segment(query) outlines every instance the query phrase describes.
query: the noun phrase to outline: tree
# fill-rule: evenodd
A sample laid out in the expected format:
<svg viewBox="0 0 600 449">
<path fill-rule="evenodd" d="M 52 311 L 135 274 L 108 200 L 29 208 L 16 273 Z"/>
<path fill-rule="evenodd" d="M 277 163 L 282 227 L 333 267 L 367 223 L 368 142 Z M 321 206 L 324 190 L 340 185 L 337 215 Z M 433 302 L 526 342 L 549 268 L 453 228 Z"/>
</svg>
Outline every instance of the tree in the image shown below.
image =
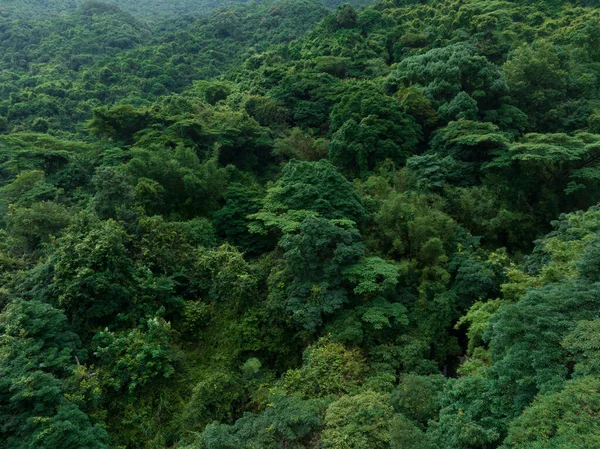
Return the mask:
<svg viewBox="0 0 600 449">
<path fill-rule="evenodd" d="M 204 373 L 202 377 L 193 387 L 191 393 L 181 414 L 181 418 L 184 429 L 191 432 L 204 429 L 208 430 L 211 423 L 218 422 L 229 422 L 234 420 L 236 410 L 241 409 L 244 403 L 245 395 L 243 380 L 239 373 L 222 368 L 218 368 Z M 226 433 L 227 426 L 222 426 L 216 433 Z"/>
<path fill-rule="evenodd" d="M 578 322 L 594 320 L 598 285 L 585 276 L 580 277 L 576 270 L 582 257 L 587 258 L 591 254 L 584 249 L 594 247 L 598 223 L 597 210 L 593 208 L 585 213 L 572 214 L 555 223 L 557 230 L 539 242 L 530 265 L 537 278 L 533 283 L 541 286 L 528 290 L 518 302 L 501 307 L 491 318 L 483 339 L 489 342 L 493 364 L 490 370 L 492 395 L 496 410 L 508 417 L 516 417 L 531 403 L 537 394 L 558 391 L 569 377 L 574 359 L 582 362 L 581 369 L 585 370 L 585 360 L 581 359 L 581 351 L 585 349 L 578 337 L 582 328 L 577 328 Z M 569 353 L 564 347 L 571 348 Z"/>
<path fill-rule="evenodd" d="M 63 206 L 54 202 L 48 201 L 31 204 L 31 207 L 10 207 L 6 216 L 7 228 L 9 235 L 13 237 L 22 244 L 27 251 L 33 252 L 39 249 L 41 245 L 50 243 L 52 237 L 59 236 L 61 233 L 70 223 L 71 218 L 67 209 Z"/>
<path fill-rule="evenodd" d="M 325 342 L 324 340 L 306 349 L 303 355 L 303 366 L 297 369 L 287 371 L 282 378 L 283 387 L 290 394 L 297 395 L 305 399 L 334 395 L 341 396 L 357 389 L 364 380 L 367 369 L 365 361 L 357 349 L 348 349 L 338 343 Z"/>
<path fill-rule="evenodd" d="M 437 421 L 430 423 L 428 434 L 438 447 L 448 447 L 464 449 L 493 447 L 498 445 L 501 439 L 501 435 L 504 428 L 504 422 L 493 411 L 489 398 L 490 383 L 480 371 L 462 378 L 449 380 L 447 389 L 442 397 L 442 407 Z"/>
<path fill-rule="evenodd" d="M 345 28 L 354 28 L 357 24 L 357 14 L 353 7 L 348 4 L 338 7 L 335 14 L 335 22 L 338 29 Z"/>
<path fill-rule="evenodd" d="M 532 44 L 523 44 L 513 52 L 502 68 L 507 84 L 516 103 L 530 118 L 530 128 L 543 132 L 568 131 L 580 129 L 592 110 L 585 102 L 594 88 L 586 87 L 589 69 L 583 64 L 575 64 L 568 50 L 560 47 L 547 40 L 538 40 Z"/>
<path fill-rule="evenodd" d="M 390 449 L 434 449 L 435 447 L 431 438 L 413 422 L 409 419 L 402 415 L 396 415 L 391 422 L 390 435 Z"/>
<path fill-rule="evenodd" d="M 491 123 L 466 120 L 451 121 L 446 127 L 440 129 L 431 141 L 432 151 L 444 157 L 451 157 L 460 169 L 462 179 L 468 183 L 477 183 L 481 178 L 480 172 L 483 165 L 497 157 L 501 157 L 506 153 L 511 137 L 506 133 L 501 132 L 497 126 Z"/>
<path fill-rule="evenodd" d="M 94 175 L 92 182 L 96 192 L 92 204 L 95 211 L 101 219 L 113 218 L 114 219 L 121 218 L 125 208 L 130 207 L 134 200 L 133 189 L 122 170 L 119 170 L 112 167 L 100 167 Z"/>
<path fill-rule="evenodd" d="M 497 407 L 510 417 L 518 415 L 534 398 L 538 392 L 548 392 L 560 387 L 567 378 L 569 371 L 569 362 L 567 354 L 561 345 L 562 340 L 575 326 L 577 320 L 591 319 L 596 301 L 597 285 L 574 281 L 568 281 L 558 284 L 550 284 L 539 289 L 530 290 L 518 303 L 502 307 L 491 319 L 488 337 L 493 363 L 492 373 L 495 377 L 494 390 L 498 397 Z"/>
<path fill-rule="evenodd" d="M 437 418 L 441 404 L 442 394 L 447 380 L 442 375 L 423 376 L 412 374 L 405 374 L 401 376 L 399 384 L 392 393 L 390 401 L 396 412 L 400 413 L 405 417 L 411 420 L 424 430 L 430 420 Z"/>
<path fill-rule="evenodd" d="M 582 206 L 590 207 L 596 200 L 595 196 L 590 195 L 590 190 L 595 189 L 598 181 L 595 175 L 595 168 L 600 160 L 600 136 L 592 134 L 581 133 L 571 136 L 562 133 L 548 134 L 526 134 L 521 140 L 508 146 L 507 150 L 496 153 L 496 157 L 484 168 L 505 170 L 505 176 L 511 179 L 512 184 L 518 172 L 527 173 L 526 177 L 516 177 L 517 182 L 527 189 L 527 183 L 535 183 L 537 186 L 534 191 L 539 199 L 551 189 L 552 200 L 573 198 L 575 202 L 578 196 L 582 202 L 591 202 Z M 566 205 L 560 204 L 558 210 L 564 210 Z M 561 194 L 566 194 L 566 198 L 561 198 Z"/>
<path fill-rule="evenodd" d="M 356 298 L 357 305 L 352 309 L 344 312 L 328 326 L 329 332 L 336 341 L 340 341 L 350 344 L 362 344 L 366 346 L 389 343 L 394 340 L 395 334 L 408 325 L 407 308 L 398 301 L 396 288 L 399 280 L 400 267 L 378 257 L 363 257 L 359 262 L 346 269 L 343 273 L 347 280 L 354 285 L 353 292 Z"/>
<path fill-rule="evenodd" d="M 309 161 L 318 161 L 327 157 L 328 149 L 328 140 L 316 138 L 302 131 L 301 128 L 294 127 L 288 135 L 275 141 L 274 146 L 274 153 L 278 156 L 287 159 L 293 159 Z"/>
<path fill-rule="evenodd" d="M 600 326 L 600 320 L 583 320 L 577 323 L 576 327 L 563 339 L 563 347 L 569 352 L 570 356 L 575 363 L 574 374 L 578 376 L 597 376 L 600 372 L 600 355 L 598 343 L 598 330 Z"/>
<path fill-rule="evenodd" d="M 425 264 L 427 256 L 425 246 L 430 239 L 436 238 L 441 241 L 445 250 L 450 250 L 453 241 L 458 231 L 457 223 L 449 216 L 437 208 L 426 195 L 412 192 L 391 194 L 384 202 L 374 219 L 378 226 L 381 246 L 390 256 L 415 258 Z"/>
<path fill-rule="evenodd" d="M 64 310 L 74 328 L 80 332 L 90 331 L 97 326 L 105 326 L 111 324 L 118 314 L 131 309 L 134 304 L 132 300 L 136 295 L 136 267 L 128 252 L 129 237 L 120 225 L 113 221 L 99 222 L 91 218 L 83 218 L 74 224 L 57 243 L 57 247 L 52 257 L 53 273 L 52 286 L 46 293 L 58 307 Z"/>
<path fill-rule="evenodd" d="M 93 110 L 93 120 L 89 123 L 90 131 L 96 135 L 118 141 L 122 141 L 126 143 L 132 143 L 135 133 L 144 129 L 153 121 L 148 111 L 136 109 L 133 105 L 120 105 L 112 108 L 102 107 Z"/>
<path fill-rule="evenodd" d="M 213 221 L 217 235 L 229 243 L 244 249 L 251 253 L 257 253 L 272 247 L 276 244 L 273 240 L 272 236 L 267 235 L 265 236 L 255 233 L 250 232 L 249 227 L 251 220 L 247 217 L 256 213 L 261 209 L 260 200 L 262 196 L 258 189 L 249 189 L 248 186 L 242 184 L 234 185 L 230 185 L 224 196 L 225 203 L 223 207 L 215 212 Z"/>
<path fill-rule="evenodd" d="M 263 209 L 252 217 L 263 222 L 263 226 L 253 226 L 254 231 L 264 231 L 264 227 L 294 230 L 298 225 L 298 220 L 307 216 L 319 216 L 326 219 L 339 220 L 350 220 L 359 225 L 365 222 L 367 218 L 366 210 L 354 188 L 328 161 L 310 162 L 303 162 L 292 160 L 284 167 L 281 177 L 273 187 L 269 189 L 263 201 Z"/>
<path fill-rule="evenodd" d="M 316 128 L 320 128 L 328 122 L 331 111 L 343 89 L 340 80 L 327 73 L 317 73 L 309 71 L 303 71 L 298 73 L 289 73 L 282 77 L 271 92 L 272 96 L 279 101 L 292 112 L 292 123 L 297 126 L 306 126 Z"/>
<path fill-rule="evenodd" d="M 150 148 L 136 148 L 132 153 L 132 158 L 127 165 L 126 169 L 134 186 L 133 194 L 139 204 L 143 206 L 148 214 L 166 214 L 171 213 L 183 218 L 193 218 L 199 216 L 205 216 L 216 209 L 222 193 L 227 183 L 228 173 L 225 169 L 219 167 L 214 157 L 202 163 L 194 150 L 179 145 L 174 151 L 154 146 Z M 128 190 L 122 175 L 116 176 L 121 178 L 119 190 Z M 124 191 L 125 199 L 131 194 Z M 112 189 L 118 189 L 114 183 Z M 102 194 L 109 195 L 110 191 Z"/>
<path fill-rule="evenodd" d="M 355 229 L 337 225 L 334 221 L 318 218 L 308 218 L 300 223 L 296 232 L 284 235 L 280 242 L 286 266 L 287 285 L 284 291 L 285 301 L 282 305 L 292 315 L 295 322 L 308 331 L 314 332 L 321 326 L 325 317 L 332 314 L 348 302 L 349 298 L 341 273 L 360 259 L 364 253 L 364 247 L 360 239 L 360 234 Z"/>
<path fill-rule="evenodd" d="M 596 447 L 600 441 L 600 428 L 597 421 L 596 416 L 600 408 L 600 383 L 597 377 L 589 376 L 567 382 L 564 388 L 560 391 L 539 396 L 530 407 L 525 410 L 522 415 L 511 422 L 508 429 L 508 434 L 501 448 L 516 448 L 565 449 L 569 448 L 586 449 Z"/>
<path fill-rule="evenodd" d="M 384 394 L 368 391 L 354 396 L 345 396 L 339 399 L 328 407 L 325 417 L 325 429 L 322 436 L 325 447 L 333 449 L 384 449 L 390 447 L 390 423 L 394 416 L 393 409 L 389 403 L 389 398 Z"/>
<path fill-rule="evenodd" d="M 248 113 L 252 117 L 262 126 L 275 126 L 284 124 L 289 114 L 289 111 L 278 104 L 273 98 L 260 96 L 251 96 L 245 99 L 244 108 Z"/>
<path fill-rule="evenodd" d="M 472 44 L 458 43 L 441 48 L 432 49 L 421 55 L 408 57 L 402 60 L 394 71 L 389 75 L 388 83 L 391 89 L 396 90 L 402 87 L 414 86 L 420 89 L 425 95 L 433 100 L 438 109 L 438 114 L 446 120 L 455 120 L 461 118 L 475 118 L 489 111 L 497 110 L 501 105 L 505 96 L 508 92 L 508 88 L 498 68 L 483 56 L 479 55 L 477 50 Z"/>
<path fill-rule="evenodd" d="M 296 397 L 274 394 L 270 401 L 272 405 L 260 414 L 247 413 L 232 425 L 227 425 L 215 423 L 207 425 L 199 439 L 200 447 L 208 449 L 232 449 L 236 448 L 251 449 L 258 447 L 268 449 L 301 448 L 310 441 L 318 438 L 318 432 L 322 428 L 323 410 L 330 401 L 326 399 L 320 399 L 302 400 Z"/>
<path fill-rule="evenodd" d="M 145 389 L 156 388 L 156 385 L 164 381 L 172 376 L 178 363 L 178 351 L 171 343 L 172 333 L 170 324 L 160 318 L 153 318 L 148 320 L 143 327 L 124 332 L 116 333 L 108 331 L 100 332 L 93 338 L 93 347 L 95 356 L 100 360 L 103 366 L 103 384 L 112 388 L 117 392 L 139 393 Z"/>
<path fill-rule="evenodd" d="M 466 119 L 467 120 L 474 120 L 478 117 L 479 110 L 477 105 L 477 101 L 473 99 L 470 95 L 463 91 L 461 91 L 451 101 L 440 106 L 438 113 L 441 121 L 449 122 L 449 121 Z"/>
<path fill-rule="evenodd" d="M 15 300 L 0 314 L 0 430 L 0 443 L 7 449 L 30 447 L 45 449 L 58 449 L 75 445 L 84 449 L 106 449 L 109 438 L 103 428 L 92 423 L 87 415 L 68 399 L 65 381 L 78 361 L 86 353 L 79 349 L 80 342 L 77 336 L 69 330 L 65 314 L 51 306 L 40 302 Z"/>
<path fill-rule="evenodd" d="M 419 126 L 412 117 L 406 114 L 397 100 L 383 94 L 376 89 L 367 85 L 358 85 L 355 89 L 344 95 L 339 103 L 333 109 L 331 115 L 331 127 L 332 137 L 329 154 L 332 162 L 353 175 L 359 174 L 363 177 L 379 163 L 389 159 L 399 165 L 404 163 L 409 155 L 415 151 L 421 136 L 421 131 Z"/>
<path fill-rule="evenodd" d="M 407 161 L 406 166 L 409 176 L 409 189 L 421 192 L 441 192 L 448 184 L 459 184 L 464 183 L 463 172 L 464 165 L 462 165 L 450 155 L 444 157 L 437 153 L 427 153 L 420 155 L 410 157 Z"/>
</svg>

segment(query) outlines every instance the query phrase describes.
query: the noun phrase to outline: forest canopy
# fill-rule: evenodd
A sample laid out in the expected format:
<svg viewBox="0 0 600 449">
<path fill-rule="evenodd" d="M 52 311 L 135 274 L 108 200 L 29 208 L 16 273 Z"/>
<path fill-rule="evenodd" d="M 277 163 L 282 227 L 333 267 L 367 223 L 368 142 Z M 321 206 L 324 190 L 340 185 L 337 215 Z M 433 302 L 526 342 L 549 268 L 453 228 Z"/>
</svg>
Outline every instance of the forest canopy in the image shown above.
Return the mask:
<svg viewBox="0 0 600 449">
<path fill-rule="evenodd" d="M 600 147 L 600 3 L 593 1 L 392 0 L 341 2 L 330 0 L 198 1 L 5 0 L 0 11 L 0 448 L 15 449 L 593 449 L 600 447 Z"/>
</svg>

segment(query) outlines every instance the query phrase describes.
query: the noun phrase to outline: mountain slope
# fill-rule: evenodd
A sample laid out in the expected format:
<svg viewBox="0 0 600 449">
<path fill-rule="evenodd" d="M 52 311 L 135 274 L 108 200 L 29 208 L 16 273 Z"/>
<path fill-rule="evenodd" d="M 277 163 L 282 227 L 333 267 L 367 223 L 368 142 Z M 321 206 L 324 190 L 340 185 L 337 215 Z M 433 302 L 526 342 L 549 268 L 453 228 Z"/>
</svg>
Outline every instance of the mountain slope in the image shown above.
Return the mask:
<svg viewBox="0 0 600 449">
<path fill-rule="evenodd" d="M 249 0 L 174 0 L 170 1 L 160 0 L 104 0 L 104 2 L 118 6 L 122 9 L 131 13 L 141 20 L 150 20 L 154 22 L 158 22 L 189 14 L 195 16 L 205 16 L 217 9 L 226 8 L 236 5 L 249 3 Z M 73 11 L 84 3 L 93 3 L 98 0 L 4 0 L 0 6 L 0 17 L 11 18 L 25 18 L 51 16 Z M 333 9 L 345 3 L 361 6 L 371 4 L 372 0 L 352 0 L 348 1 L 336 0 L 322 0 L 324 5 Z"/>
<path fill-rule="evenodd" d="M 1 20 L 0 34 L 0 447 L 121 449 L 596 449 L 600 440 L 600 56 L 600 8 L 593 1 L 383 0 L 362 10 L 346 5 L 332 11 L 315 0 L 267 0 L 215 10 L 202 17 L 186 15 L 155 23 L 110 3 L 88 2 L 60 15 Z"/>
</svg>

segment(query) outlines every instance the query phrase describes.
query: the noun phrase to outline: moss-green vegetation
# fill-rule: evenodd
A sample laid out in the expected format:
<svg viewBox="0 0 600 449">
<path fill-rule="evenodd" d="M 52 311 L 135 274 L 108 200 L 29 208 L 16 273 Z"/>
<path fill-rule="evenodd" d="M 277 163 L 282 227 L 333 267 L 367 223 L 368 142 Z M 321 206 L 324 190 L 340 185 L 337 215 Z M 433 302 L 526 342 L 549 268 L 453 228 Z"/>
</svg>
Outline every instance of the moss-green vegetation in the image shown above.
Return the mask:
<svg viewBox="0 0 600 449">
<path fill-rule="evenodd" d="M 370 6 L 311 0 L 267 0 L 259 2 L 9 1 L 0 8 L 0 447 L 50 449 L 594 449 L 600 447 L 600 320 L 600 4 L 590 1 L 381 0 Z"/>
</svg>

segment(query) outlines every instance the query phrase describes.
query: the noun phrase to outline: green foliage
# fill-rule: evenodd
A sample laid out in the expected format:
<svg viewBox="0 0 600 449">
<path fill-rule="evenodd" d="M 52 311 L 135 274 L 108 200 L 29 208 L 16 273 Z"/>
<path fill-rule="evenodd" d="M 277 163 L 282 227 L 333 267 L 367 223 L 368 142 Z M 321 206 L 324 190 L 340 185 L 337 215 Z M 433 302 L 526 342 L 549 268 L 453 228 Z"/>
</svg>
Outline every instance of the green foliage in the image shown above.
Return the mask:
<svg viewBox="0 0 600 449">
<path fill-rule="evenodd" d="M 495 155 L 503 155 L 509 142 L 509 136 L 505 133 L 500 132 L 499 128 L 491 123 L 466 120 L 458 120 L 450 123 L 439 131 L 432 141 L 433 150 L 443 156 L 452 158 L 462 170 L 462 181 L 472 182 L 476 180 L 482 164 L 491 161 Z"/>
<path fill-rule="evenodd" d="M 120 217 L 124 213 L 123 209 L 131 206 L 134 199 L 134 194 L 131 187 L 122 171 L 120 171 L 112 167 L 102 167 L 97 170 L 92 180 L 92 182 L 96 192 L 93 200 L 92 205 L 97 215 L 102 219 L 115 218 Z"/>
<path fill-rule="evenodd" d="M 116 140 L 122 140 L 130 144 L 134 134 L 138 131 L 145 128 L 149 123 L 149 115 L 143 111 L 138 111 L 131 105 L 121 105 L 110 109 L 103 107 L 93 110 L 93 119 L 89 124 L 91 132 L 99 136 Z"/>
<path fill-rule="evenodd" d="M 287 110 L 278 105 L 276 101 L 270 97 L 252 96 L 246 99 L 244 103 L 244 108 L 248 113 L 251 116 L 262 126 L 270 126 L 272 127 L 283 124 L 286 120 Z"/>
<path fill-rule="evenodd" d="M 313 161 L 317 161 L 327 157 L 328 149 L 328 142 L 324 139 L 318 139 L 306 134 L 300 128 L 296 127 L 291 130 L 289 135 L 275 141 L 274 146 L 274 153 L 279 156 L 286 159 L 292 159 Z"/>
<path fill-rule="evenodd" d="M 31 204 L 31 207 L 18 207 L 10 206 L 6 218 L 6 224 L 9 234 L 17 240 L 21 242 L 27 251 L 33 251 L 39 248 L 41 244 L 46 244 L 50 242 L 53 236 L 59 235 L 63 229 L 67 227 L 71 220 L 67 209 L 61 205 L 50 201 Z"/>
<path fill-rule="evenodd" d="M 575 281 L 569 281 L 562 283 L 549 285 L 536 290 L 530 290 L 518 303 L 501 308 L 491 321 L 490 342 L 494 364 L 493 371 L 498 377 L 496 389 L 500 390 L 503 397 L 501 406 L 509 416 L 520 412 L 534 397 L 538 392 L 552 391 L 562 384 L 568 375 L 568 362 L 567 355 L 561 346 L 561 340 L 572 330 L 577 320 L 590 319 L 592 315 L 596 286 Z"/>
<path fill-rule="evenodd" d="M 335 449 L 350 448 L 354 449 L 381 448 L 389 448 L 390 432 L 389 423 L 393 416 L 393 409 L 389 403 L 389 399 L 383 394 L 368 391 L 355 396 L 346 396 L 339 399 L 328 407 L 325 417 L 325 429 L 322 436 L 325 447 Z"/>
<path fill-rule="evenodd" d="M 222 192 L 227 182 L 227 172 L 216 164 L 214 159 L 201 163 L 195 153 L 189 149 L 178 147 L 174 152 L 163 149 L 137 149 L 133 151 L 133 159 L 126 165 L 134 180 L 135 186 L 128 194 L 134 196 L 136 202 L 143 207 L 148 214 L 167 214 L 171 213 L 188 218 L 205 215 L 216 209 Z M 111 188 L 114 190 L 119 189 L 114 181 Z M 127 190 L 128 186 L 123 183 L 121 190 Z M 109 207 L 106 203 L 101 207 Z"/>
<path fill-rule="evenodd" d="M 395 410 L 416 423 L 423 427 L 427 425 L 429 421 L 435 419 L 441 406 L 441 398 L 446 381 L 444 377 L 440 375 L 428 376 L 422 376 L 411 374 L 406 374 L 401 377 L 399 386 L 391 393 L 391 403 Z"/>
<path fill-rule="evenodd" d="M 279 101 L 292 112 L 293 124 L 318 128 L 328 122 L 331 111 L 339 95 L 343 90 L 339 80 L 328 73 L 307 71 L 303 72 L 282 75 L 272 90 L 272 96 Z"/>
<path fill-rule="evenodd" d="M 408 57 L 402 60 L 390 75 L 388 82 L 393 88 L 417 86 L 421 89 L 424 95 L 432 99 L 438 107 L 438 114 L 442 120 L 447 121 L 464 118 L 473 119 L 485 113 L 499 108 L 502 98 L 508 91 L 508 87 L 504 81 L 497 66 L 491 63 L 485 56 L 479 55 L 476 48 L 469 44 L 459 43 L 440 48 L 435 48 L 421 55 Z"/>
<path fill-rule="evenodd" d="M 260 192 L 240 184 L 241 185 L 231 185 L 224 196 L 225 204 L 222 208 L 215 212 L 213 221 L 217 234 L 228 242 L 237 246 L 245 249 L 250 252 L 260 252 L 273 246 L 270 238 L 256 233 L 250 233 L 249 228 L 251 221 L 248 217 L 252 214 L 257 213 L 260 209 Z"/>
<path fill-rule="evenodd" d="M 330 164 L 326 161 L 312 162 L 303 162 L 291 160 L 285 167 L 279 180 L 268 192 L 263 202 L 264 206 L 262 211 L 254 216 L 260 220 L 278 222 L 277 217 L 289 215 L 299 211 L 309 211 L 314 212 L 326 219 L 343 220 L 351 220 L 355 223 L 360 224 L 366 220 L 367 215 L 361 200 L 351 184 Z"/>
<path fill-rule="evenodd" d="M 462 167 L 450 154 L 443 157 L 437 153 L 426 153 L 422 155 L 410 157 L 406 162 L 406 166 L 412 178 L 409 182 L 410 188 L 419 191 L 428 191 L 437 192 L 443 189 L 447 184 L 457 184 L 464 181 Z"/>
<path fill-rule="evenodd" d="M 432 449 L 435 447 L 429 436 L 415 425 L 411 420 L 401 415 L 397 415 L 392 420 L 390 432 L 390 447 L 393 449 Z"/>
<path fill-rule="evenodd" d="M 442 402 L 443 407 L 440 411 L 439 419 L 431 425 L 428 433 L 439 447 L 472 448 L 483 448 L 497 445 L 501 437 L 502 422 L 494 413 L 489 400 L 489 382 L 478 371 L 475 374 L 454 380 L 450 380 Z"/>
<path fill-rule="evenodd" d="M 597 234 L 600 229 L 600 210 L 595 206 L 587 210 L 563 215 L 553 223 L 554 231 L 537 241 L 535 249 L 527 262 L 527 271 L 536 277 L 536 281 L 542 285 L 577 278 L 580 273 L 584 277 L 592 276 L 590 280 L 594 280 L 593 276 L 594 264 L 588 258 L 594 254 L 594 249 L 596 245 Z"/>
<path fill-rule="evenodd" d="M 563 341 L 563 345 L 569 352 L 572 358 L 575 362 L 575 374 L 579 376 L 594 375 L 598 374 L 600 367 L 599 363 L 598 342 L 598 320 L 588 321 L 584 320 L 579 322 L 573 331 L 566 336 Z"/>
<path fill-rule="evenodd" d="M 457 225 L 454 220 L 434 205 L 430 205 L 430 199 L 426 195 L 411 193 L 397 193 L 389 196 L 382 205 L 375 219 L 380 229 L 382 246 L 388 252 L 399 257 L 417 258 L 425 263 L 432 257 L 428 252 L 428 243 L 433 239 L 437 239 L 448 248 L 457 232 Z"/>
<path fill-rule="evenodd" d="M 318 436 L 318 429 L 322 426 L 323 409 L 329 402 L 325 399 L 302 400 L 292 396 L 275 395 L 271 401 L 271 405 L 262 413 L 257 415 L 248 413 L 232 426 L 214 423 L 207 426 L 201 436 L 198 444 L 191 447 L 197 447 L 209 449 L 227 449 L 240 448 L 249 449 L 259 447 L 267 449 L 300 448 Z"/>
<path fill-rule="evenodd" d="M 363 259 L 360 263 L 353 266 L 348 269 L 344 273 L 349 280 L 357 286 L 354 289 L 354 293 L 361 295 L 369 296 L 384 293 L 388 290 L 394 288 L 398 281 L 398 269 L 392 264 L 385 261 L 378 257 L 369 257 Z"/>
<path fill-rule="evenodd" d="M 364 247 L 360 239 L 360 234 L 353 228 L 347 229 L 323 218 L 310 218 L 301 222 L 296 233 L 284 235 L 279 245 L 285 252 L 283 256 L 289 280 L 285 292 L 286 299 L 284 305 L 286 310 L 301 327 L 313 332 L 321 325 L 325 316 L 330 315 L 342 307 L 349 299 L 341 274 L 344 270 L 357 262 L 364 254 Z"/>
<path fill-rule="evenodd" d="M 456 325 L 457 328 L 464 325 L 468 326 L 467 336 L 469 340 L 468 347 L 467 349 L 469 354 L 473 354 L 477 346 L 481 345 L 483 342 L 483 335 L 486 329 L 490 319 L 504 303 L 502 300 L 493 300 L 486 302 L 478 302 L 474 304 L 468 312 L 460 319 Z"/>
<path fill-rule="evenodd" d="M 96 357 L 102 360 L 105 371 L 102 375 L 107 377 L 103 382 L 106 386 L 110 386 L 117 391 L 127 389 L 130 393 L 145 388 L 152 388 L 154 383 L 158 383 L 172 376 L 175 371 L 175 367 L 177 360 L 177 353 L 169 341 L 171 332 L 170 324 L 159 318 L 154 318 L 147 321 L 145 328 L 117 334 L 107 331 L 98 333 L 94 338 L 93 347 Z"/>
<path fill-rule="evenodd" d="M 368 0 L 294 0 L 160 1 L 4 0 L 0 10 L 0 447 L 163 449 L 453 448 L 458 449 L 598 447 L 596 397 L 600 235 L 599 132 L 600 3 L 593 1 L 380 0 L 371 7 Z"/>
<path fill-rule="evenodd" d="M 415 150 L 420 137 L 420 129 L 410 116 L 406 115 L 397 101 L 391 97 L 384 95 L 368 85 L 363 86 L 358 85 L 355 92 L 347 93 L 333 109 L 331 115 L 331 125 L 332 137 L 329 154 L 331 161 L 353 175 L 359 174 L 364 176 L 378 164 L 388 159 L 398 164 L 404 163 L 409 155 Z"/>
<path fill-rule="evenodd" d="M 3 15 L 10 18 L 24 18 L 33 13 L 42 16 L 50 16 L 70 11 L 79 6 L 88 14 L 99 13 L 113 13 L 119 11 L 115 6 L 123 9 L 142 19 L 155 21 L 169 19 L 183 15 L 204 16 L 215 10 L 246 3 L 246 0 L 209 0 L 195 1 L 185 0 L 172 4 L 168 4 L 155 0 L 144 1 L 140 0 L 129 1 L 119 0 L 109 0 L 107 3 L 93 0 L 51 0 L 44 2 L 38 2 L 34 0 L 25 0 L 21 1 L 7 0 L 7 4 L 3 6 Z M 321 3 L 330 8 L 334 9 L 341 4 L 350 3 L 357 6 L 367 5 L 372 3 L 368 0 L 354 0 L 350 2 L 342 2 L 338 0 L 325 0 Z"/>
<path fill-rule="evenodd" d="M 49 305 L 34 301 L 14 300 L 0 315 L 0 427 L 2 431 L 0 442 L 6 448 L 36 447 L 46 449 L 57 449 L 75 444 L 79 447 L 93 449 L 103 449 L 107 447 L 108 436 L 102 427 L 91 422 L 88 416 L 67 398 L 65 379 L 83 354 L 79 349 L 80 342 L 76 335 L 69 330 L 65 314 Z"/>
<path fill-rule="evenodd" d="M 585 44 L 578 52 L 566 46 L 559 46 L 549 41 L 539 40 L 530 45 L 523 44 L 512 53 L 510 59 L 502 66 L 506 81 L 517 103 L 527 114 L 530 120 L 530 126 L 542 131 L 551 131 L 568 127 L 582 125 L 591 111 L 589 100 L 597 88 L 592 74 L 593 70 L 585 61 L 590 53 L 591 48 Z M 579 32 L 583 35 L 594 32 L 591 27 Z"/>
<path fill-rule="evenodd" d="M 282 386 L 289 393 L 304 398 L 325 397 L 329 395 L 336 395 L 340 396 L 351 392 L 356 389 L 364 380 L 367 369 L 366 362 L 357 349 L 347 349 L 340 344 L 323 341 L 316 345 L 309 347 L 303 354 L 303 366 L 298 369 L 287 371 L 282 379 Z"/>
<path fill-rule="evenodd" d="M 230 245 L 225 244 L 217 248 L 201 249 L 196 255 L 193 267 L 198 277 L 198 287 L 202 289 L 207 298 L 224 309 L 234 310 L 243 306 L 252 299 L 257 288 L 258 276 L 253 267 L 244 258 L 242 253 Z"/>
<path fill-rule="evenodd" d="M 588 202 L 590 191 L 596 189 L 596 161 L 598 157 L 598 136 L 585 133 L 580 133 L 573 136 L 562 134 L 529 134 L 525 136 L 518 142 L 509 146 L 508 150 L 490 163 L 488 167 L 502 169 L 511 174 L 527 172 L 527 177 L 517 175 L 511 179 L 525 188 L 534 184 L 537 194 L 528 201 L 538 207 L 550 209 L 551 213 L 555 213 L 563 208 L 565 203 L 572 201 L 584 205 Z"/>
<path fill-rule="evenodd" d="M 508 435 L 502 447 L 527 448 L 531 447 L 542 448 L 591 448 L 598 444 L 600 436 L 597 422 L 595 418 L 599 405 L 599 386 L 597 377 L 584 377 L 580 379 L 569 381 L 561 391 L 540 396 L 523 414 L 512 422 L 508 430 Z"/>
<path fill-rule="evenodd" d="M 70 228 L 59 242 L 53 258 L 53 288 L 49 290 L 50 294 L 54 293 L 53 301 L 66 313 L 76 329 L 80 330 L 93 328 L 99 325 L 106 325 L 130 305 L 135 286 L 135 275 L 136 269 L 133 262 L 127 254 L 128 236 L 119 224 L 113 221 L 92 223 L 90 230 L 84 219 Z"/>
<path fill-rule="evenodd" d="M 240 403 L 244 393 L 240 377 L 224 370 L 217 370 L 205 374 L 202 379 L 193 388 L 185 408 L 182 413 L 182 419 L 184 423 L 184 427 L 189 431 L 196 431 L 200 430 L 214 421 L 230 421 L 232 417 L 232 412 L 236 406 Z"/>
</svg>

